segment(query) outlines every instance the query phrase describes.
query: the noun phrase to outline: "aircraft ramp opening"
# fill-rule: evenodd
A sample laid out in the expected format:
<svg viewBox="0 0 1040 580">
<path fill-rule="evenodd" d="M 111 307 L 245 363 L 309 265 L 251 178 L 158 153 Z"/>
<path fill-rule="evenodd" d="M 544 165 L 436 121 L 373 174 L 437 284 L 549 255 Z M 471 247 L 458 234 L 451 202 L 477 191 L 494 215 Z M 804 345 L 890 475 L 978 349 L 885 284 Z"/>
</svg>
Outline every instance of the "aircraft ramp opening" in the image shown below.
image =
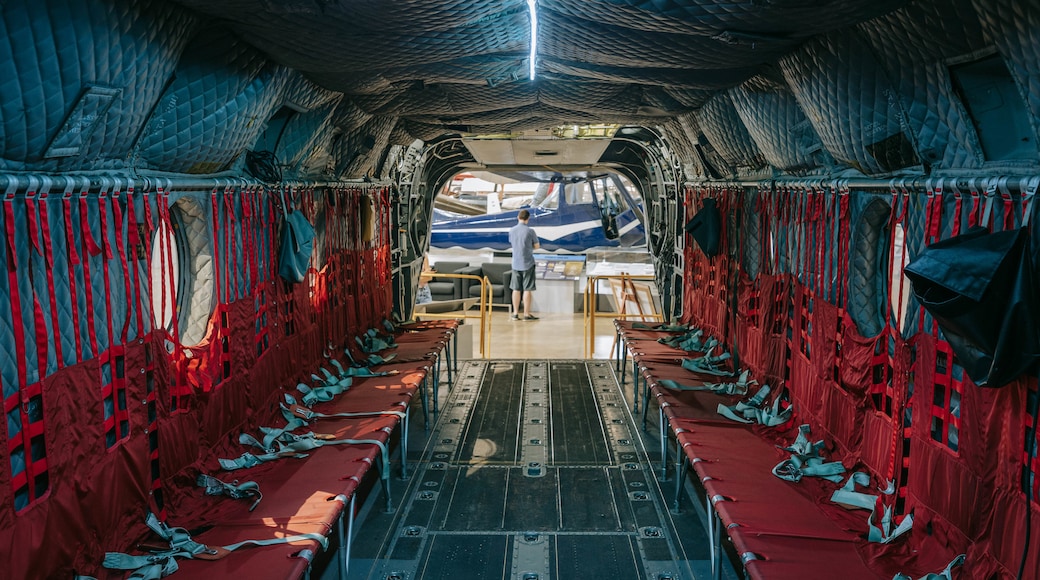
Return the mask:
<svg viewBox="0 0 1040 580">
<path fill-rule="evenodd" d="M 707 544 L 701 522 L 692 512 L 673 519 L 662 496 L 651 463 L 609 361 L 473 361 L 466 363 L 427 441 L 412 479 L 401 483 L 401 505 L 395 514 L 367 513 L 355 539 L 350 579 L 516 578 L 528 580 L 558 578 L 678 579 L 699 577 L 707 565 Z"/>
</svg>

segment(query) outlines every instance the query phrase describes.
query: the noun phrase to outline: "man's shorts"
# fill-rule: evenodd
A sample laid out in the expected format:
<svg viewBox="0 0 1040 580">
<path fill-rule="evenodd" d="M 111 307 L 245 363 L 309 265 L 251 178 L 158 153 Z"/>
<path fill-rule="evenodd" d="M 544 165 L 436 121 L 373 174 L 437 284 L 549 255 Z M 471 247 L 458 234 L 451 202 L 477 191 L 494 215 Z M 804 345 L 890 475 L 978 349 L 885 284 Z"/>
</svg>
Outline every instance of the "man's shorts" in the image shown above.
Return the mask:
<svg viewBox="0 0 1040 580">
<path fill-rule="evenodd" d="M 510 286 L 511 290 L 518 291 L 534 291 L 536 288 L 535 268 L 534 266 L 524 271 L 515 270 L 512 271 Z"/>
</svg>

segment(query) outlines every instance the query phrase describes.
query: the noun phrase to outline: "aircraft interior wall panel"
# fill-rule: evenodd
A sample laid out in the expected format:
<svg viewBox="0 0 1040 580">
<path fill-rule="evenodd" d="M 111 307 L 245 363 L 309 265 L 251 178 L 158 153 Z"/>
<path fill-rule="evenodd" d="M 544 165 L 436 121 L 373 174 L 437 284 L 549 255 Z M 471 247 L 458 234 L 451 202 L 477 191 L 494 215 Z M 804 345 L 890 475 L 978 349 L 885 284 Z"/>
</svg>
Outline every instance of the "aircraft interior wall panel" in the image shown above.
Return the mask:
<svg viewBox="0 0 1040 580">
<path fill-rule="evenodd" d="M 290 77 L 284 90 L 283 98 L 285 102 L 302 109 L 311 110 L 341 98 L 341 93 L 321 87 L 310 80 L 298 71 L 294 71 Z"/>
<path fill-rule="evenodd" d="M 640 109 L 648 100 L 644 93 L 643 88 L 635 85 L 627 86 L 603 83 L 567 82 L 554 84 L 544 95 L 539 97 L 539 101 L 545 105 L 564 110 L 577 110 L 587 113 L 601 114 L 606 116 L 619 115 L 637 115 Z"/>
<path fill-rule="evenodd" d="M 1015 0 L 972 0 L 986 37 L 997 49 L 1006 61 L 1030 112 L 1030 120 L 1035 134 L 1040 137 L 1040 8 L 1036 2 Z M 1035 166 L 1037 151 L 1033 151 L 1032 161 Z M 1039 138 L 1034 142 L 1040 142 Z"/>
<path fill-rule="evenodd" d="M 765 162 L 764 157 L 737 112 L 733 103 L 726 92 L 720 92 L 706 103 L 696 115 L 701 127 L 712 145 L 730 166 L 754 169 L 761 168 Z"/>
<path fill-rule="evenodd" d="M 67 171 L 123 167 L 134 139 L 174 69 L 195 19 L 174 5 L 156 0 L 134 2 L 129 0 L 70 2 L 39 2 L 21 0 L 3 3 L 0 19 L 3 40 L 0 45 L 0 141 L 0 168 L 10 170 Z M 89 109 L 92 90 L 107 93 L 108 109 Z M 77 103 L 88 106 L 77 110 Z"/>
<path fill-rule="evenodd" d="M 780 66 L 791 89 L 827 149 L 837 161 L 848 164 L 867 174 L 882 174 L 917 164 L 915 152 L 909 149 L 900 125 L 900 111 L 893 108 L 888 96 L 893 94 L 893 86 L 860 34 L 848 30 L 811 40 L 800 49 L 780 59 Z"/>
<path fill-rule="evenodd" d="M 262 40 L 265 47 L 285 65 L 301 70 L 328 70 L 329 63 L 334 63 L 338 72 L 391 68 L 406 63 L 421 65 L 435 64 L 463 57 L 507 52 L 527 54 L 529 28 L 527 2 L 516 0 L 492 3 L 474 2 L 429 2 L 371 6 L 355 3 L 328 5 L 321 9 L 313 5 L 295 2 L 270 2 L 259 0 L 214 3 L 203 0 L 182 0 L 182 4 L 217 17 L 228 17 L 238 23 L 235 30 L 243 36 Z M 329 44 L 319 35 L 285 34 L 285 30 L 307 30 L 316 27 L 333 27 L 346 31 L 379 31 L 379 34 L 366 34 L 362 42 L 348 41 Z"/>
<path fill-rule="evenodd" d="M 922 161 L 939 168 L 968 168 L 981 166 L 982 153 L 970 119 L 952 86 L 946 60 L 986 49 L 988 45 L 969 0 L 945 1 L 929 0 L 925 2 L 915 2 L 891 14 L 864 23 L 858 26 L 898 91 L 892 96 L 899 101 Z"/>
<path fill-rule="evenodd" d="M 23 335 L 20 348 L 15 347 L 10 307 L 0 309 L 0 327 L 9 329 L 0 340 L 0 375 L 5 405 L 25 393 L 35 400 L 4 415 L 8 440 L 0 457 L 0 544 L 11 550 L 6 570 L 16 577 L 53 577 L 57 570 L 95 570 L 105 549 L 118 549 L 122 533 L 137 526 L 150 489 L 171 501 L 181 483 L 170 478 L 205 455 L 203 450 L 270 405 L 294 370 L 318 362 L 328 340 L 376 323 L 389 311 L 388 294 L 375 290 L 345 296 L 344 289 L 351 278 L 365 279 L 381 290 L 389 285 L 382 265 L 390 263 L 383 232 L 370 243 L 346 240 L 355 234 L 345 207 L 365 199 L 357 189 L 336 192 L 345 203 L 327 209 L 332 234 L 323 238 L 315 252 L 326 250 L 336 256 L 338 267 L 317 273 L 315 285 L 300 284 L 288 293 L 267 276 L 276 222 L 271 218 L 270 197 L 254 188 L 225 191 L 216 217 L 204 210 L 194 224 L 218 222 L 220 236 L 203 227 L 199 234 L 218 250 L 207 253 L 220 277 L 218 310 L 229 318 L 226 326 L 207 307 L 197 314 L 214 322 L 206 328 L 207 343 L 166 351 L 165 331 L 152 332 L 148 268 L 130 268 L 141 259 L 147 266 L 151 253 L 139 254 L 140 247 L 149 247 L 155 230 L 127 228 L 126 223 L 157 227 L 168 198 L 138 189 L 131 198 L 125 185 L 110 183 L 97 190 L 74 194 L 69 203 L 43 186 L 32 204 L 23 193 L 5 201 L 0 217 L 18 268 L 0 281 L 0 295 L 11 304 L 13 280 L 22 299 L 15 309 Z M 303 190 L 300 208 L 317 224 L 317 205 L 325 201 L 325 191 Z M 387 210 L 383 190 L 368 188 L 380 215 Z M 230 348 L 230 374 L 218 363 L 221 343 Z M 57 538 L 70 533 L 77 541 L 41 542 L 40 537 Z M 77 250 L 81 265 L 71 267 L 64 257 Z M 254 255 L 239 252 L 247 236 Z M 6 264 L 9 243 L 0 243 L 0 255 Z M 79 328 L 68 311 L 73 303 L 79 315 Z M 34 249 L 30 224 L 34 225 L 40 252 Z M 12 478 L 29 476 L 29 490 Z M 41 243 L 49 228 L 50 246 Z M 249 219 L 242 212 L 247 205 L 252 209 Z"/>
<path fill-rule="evenodd" d="M 601 18 L 592 21 L 565 16 L 546 8 L 539 11 L 539 34 L 538 47 L 540 54 L 547 58 L 565 62 L 637 69 L 670 67 L 726 69 L 745 66 L 751 61 L 758 60 L 763 51 L 772 52 L 791 44 L 790 40 L 764 40 L 758 48 L 758 56 L 752 56 L 756 50 L 750 43 L 743 45 L 727 45 L 710 37 L 657 31 L 635 31 L 613 21 L 605 21 Z"/>
<path fill-rule="evenodd" d="M 501 87 L 516 89 L 512 82 L 527 75 L 526 53 L 511 52 L 502 54 L 466 55 L 433 63 L 414 63 L 402 61 L 396 65 L 377 69 L 343 72 L 315 72 L 311 77 L 324 86 L 350 94 L 371 94 L 388 90 L 399 85 L 398 94 L 415 90 L 420 96 L 424 89 L 436 84 L 458 84 L 458 88 L 465 87 L 478 88 L 483 87 L 492 88 Z M 411 87 L 417 78 L 423 79 L 423 87 Z M 389 110 L 373 111 L 379 114 L 390 114 Z M 382 24 L 374 25 L 382 29 Z"/>
<path fill-rule="evenodd" d="M 280 136 L 275 153 L 280 163 L 293 170 L 306 165 L 307 160 L 313 155 L 320 154 L 322 142 L 327 143 L 330 138 L 331 117 L 338 103 L 340 97 L 336 96 L 333 100 L 317 105 L 311 110 L 294 115 L 287 122 Z"/>
<path fill-rule="evenodd" d="M 523 107 L 535 104 L 543 97 L 542 90 L 525 83 L 512 83 L 495 86 L 473 85 L 456 82 L 433 86 L 426 85 L 410 88 L 376 111 L 379 115 L 389 115 L 406 113 L 410 116 L 441 116 L 447 118 L 505 108 Z"/>
<path fill-rule="evenodd" d="M 623 23 L 628 28 L 653 32 L 657 31 L 710 36 L 726 30 L 756 31 L 779 19 L 800 22 L 797 35 L 807 35 L 834 28 L 887 12 L 904 3 L 900 0 L 886 0 L 879 2 L 864 0 L 844 2 L 839 6 L 823 6 L 811 3 L 805 4 L 794 3 L 761 5 L 737 3 L 719 3 L 713 0 L 699 0 L 666 3 L 635 0 L 540 0 L 539 4 L 559 13 L 594 20 L 603 19 Z"/>
<path fill-rule="evenodd" d="M 142 165 L 159 170 L 187 173 L 213 173 L 226 169 L 246 147 L 250 147 L 266 126 L 268 119 L 282 99 L 284 89 L 291 73 L 283 67 L 270 63 L 265 57 L 224 29 L 208 27 L 193 38 L 179 64 L 174 78 L 141 136 L 139 153 Z"/>
<path fill-rule="evenodd" d="M 728 167 L 722 158 L 710 147 L 705 147 L 699 137 L 702 132 L 699 121 L 695 113 L 691 112 L 677 117 L 677 121 L 686 135 L 694 146 L 695 155 L 691 158 L 701 176 L 710 176 L 712 171 L 721 171 L 728 173 Z M 705 164 L 711 164 L 710 168 Z"/>
<path fill-rule="evenodd" d="M 698 175 L 703 175 L 703 171 L 696 161 L 696 157 L 693 151 L 693 147 L 688 135 L 678 120 L 672 119 L 661 125 L 662 132 L 671 149 L 672 153 L 685 162 L 686 166 L 684 169 L 685 176 L 679 176 L 691 179 Z"/>
<path fill-rule="evenodd" d="M 753 80 L 729 91 L 732 102 L 750 137 L 755 143 L 768 164 L 778 169 L 786 171 L 812 168 L 818 163 L 811 153 L 824 148 L 797 102 L 786 85 L 763 86 Z"/>
<path fill-rule="evenodd" d="M 810 226 L 798 212 L 803 189 L 759 191 L 765 201 L 784 200 L 784 206 L 796 213 L 769 225 L 770 235 L 788 258 L 778 271 L 771 268 L 758 276 L 758 285 L 742 281 L 738 341 L 742 363 L 753 369 L 759 382 L 789 388 L 798 420 L 812 425 L 813 438 L 826 440 L 831 456 L 871 472 L 880 482 L 895 479 L 897 514 L 915 513 L 914 531 L 907 541 L 923 569 L 940 569 L 947 552 L 969 554 L 964 574 L 974 577 L 1014 578 L 1022 555 L 1024 508 L 1037 504 L 1022 501 L 1021 461 L 1027 393 L 1034 379 L 1022 378 L 1000 389 L 981 389 L 972 385 L 944 341 L 933 336 L 928 318 L 919 328 L 917 315 L 910 316 L 912 331 L 900 334 L 892 318 L 884 315 L 882 332 L 872 337 L 861 336 L 849 314 L 828 301 L 814 277 L 802 245 L 816 238 L 797 231 Z M 941 192 L 932 186 L 899 193 L 909 215 L 892 214 L 878 228 L 904 225 L 911 253 L 922 246 L 927 233 L 921 219 L 932 212 L 940 238 L 952 237 L 967 228 L 973 198 L 948 186 Z M 690 257 L 686 287 L 688 308 L 683 312 L 694 325 L 711 330 L 716 323 L 710 303 L 719 298 L 711 283 L 713 265 L 696 255 Z M 852 190 L 851 215 L 827 212 L 828 219 L 852 222 L 872 204 L 891 202 L 892 194 Z M 889 281 L 883 281 L 869 298 L 882 313 L 889 308 Z M 995 218 L 998 223 L 1021 223 L 1020 203 L 1013 201 Z M 701 188 L 691 190 L 691 200 L 707 194 L 726 200 L 733 192 Z M 852 228 L 841 228 L 837 245 L 854 249 Z M 877 238 L 878 259 L 889 252 L 888 243 Z M 814 303 L 810 315 L 803 299 L 811 295 Z M 933 191 L 937 198 L 932 206 L 925 204 Z M 1027 563 L 1027 571 L 1037 558 L 1034 554 Z M 838 273 L 850 269 L 838 263 Z M 835 363 L 841 374 L 834 380 Z"/>
<path fill-rule="evenodd" d="M 373 115 L 365 111 L 355 103 L 352 97 L 345 97 L 339 103 L 333 115 L 333 124 L 339 129 L 345 133 L 349 133 L 359 128 L 371 119 Z"/>
<path fill-rule="evenodd" d="M 373 118 L 349 137 L 351 145 L 347 153 L 357 155 L 348 161 L 342 169 L 341 178 L 358 178 L 369 174 L 378 169 L 379 157 L 386 148 L 390 136 L 397 121 L 396 117 L 381 116 Z M 370 137 L 374 142 L 365 143 Z"/>
</svg>

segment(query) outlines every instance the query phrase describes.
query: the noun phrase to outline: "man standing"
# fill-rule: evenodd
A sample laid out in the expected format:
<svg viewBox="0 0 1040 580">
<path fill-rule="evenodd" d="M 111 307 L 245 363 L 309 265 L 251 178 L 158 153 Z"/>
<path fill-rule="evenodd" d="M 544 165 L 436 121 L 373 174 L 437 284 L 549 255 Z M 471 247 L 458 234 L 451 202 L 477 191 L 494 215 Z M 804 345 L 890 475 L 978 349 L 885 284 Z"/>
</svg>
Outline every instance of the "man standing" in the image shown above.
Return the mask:
<svg viewBox="0 0 1040 580">
<path fill-rule="evenodd" d="M 518 214 L 518 223 L 509 230 L 509 238 L 512 248 L 512 274 L 510 286 L 512 290 L 512 311 L 511 320 L 538 320 L 530 312 L 530 305 L 533 292 L 536 288 L 535 277 L 535 263 L 533 255 L 534 250 L 541 248 L 535 231 L 527 225 L 530 215 L 527 209 L 522 209 Z M 523 317 L 519 317 L 520 298 L 523 291 Z"/>
</svg>

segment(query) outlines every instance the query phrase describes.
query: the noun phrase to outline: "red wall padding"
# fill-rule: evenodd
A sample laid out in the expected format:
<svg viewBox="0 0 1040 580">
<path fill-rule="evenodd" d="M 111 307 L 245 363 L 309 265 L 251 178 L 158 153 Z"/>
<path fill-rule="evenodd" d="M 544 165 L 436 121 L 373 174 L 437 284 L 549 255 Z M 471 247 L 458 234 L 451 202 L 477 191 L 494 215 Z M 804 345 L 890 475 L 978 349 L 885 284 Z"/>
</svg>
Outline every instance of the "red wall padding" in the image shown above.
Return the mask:
<svg viewBox="0 0 1040 580">
<path fill-rule="evenodd" d="M 852 470 L 868 470 L 878 486 L 895 479 L 898 490 L 894 499 L 898 514 L 915 513 L 915 527 L 909 538 L 888 546 L 870 546 L 866 558 L 879 562 L 878 569 L 895 569 L 913 559 L 941 568 L 954 554 L 968 553 L 962 578 L 1014 578 L 1024 546 L 1026 501 L 1021 487 L 1027 389 L 1035 389 L 1036 378 L 1025 378 L 999 389 L 980 389 L 959 372 L 951 351 L 926 318 L 915 312 L 911 318 L 919 331 L 908 338 L 899 335 L 885 295 L 883 306 L 885 325 L 878 337 L 862 337 L 847 309 L 851 217 L 850 200 L 868 193 L 822 187 L 761 189 L 748 196 L 743 188 L 713 186 L 686 189 L 687 220 L 694 215 L 705 197 L 715 197 L 726 224 L 742 223 L 739 236 L 724 236 L 721 255 L 707 259 L 690 237 L 685 245 L 684 320 L 736 347 L 742 367 L 750 368 L 760 383 L 785 386 L 794 405 L 796 421 L 810 423 L 814 436 L 827 440 L 832 455 Z M 982 205 L 945 193 L 939 184 L 922 191 L 899 190 L 880 197 L 895 207 L 883 234 L 891 236 L 896 223 L 926 244 L 959 233 L 966 224 L 981 221 L 968 209 Z M 758 228 L 757 255 L 762 257 L 754 279 L 728 256 L 747 254 L 751 226 Z M 1036 577 L 1040 566 L 1040 547 L 1033 546 L 1026 567 L 1028 577 Z M 1028 504 L 1033 511 L 1032 539 L 1040 538 L 1040 509 L 1035 501 Z M 739 292 L 735 321 L 727 319 L 729 289 Z M 994 228 L 1014 225 L 1013 213 L 1001 214 L 998 200 Z M 1004 212 L 1013 212 L 1015 205 L 1004 199 Z M 726 247 L 735 238 L 740 248 Z M 959 417 L 953 412 L 959 396 Z"/>
<path fill-rule="evenodd" d="M 123 343 L 116 328 L 109 353 L 121 355 L 129 435 L 106 449 L 101 377 L 98 356 L 58 368 L 42 380 L 47 492 L 16 514 L 12 497 L 12 477 L 6 429 L 0 430 L 0 551 L 6 556 L 3 573 L 13 578 L 69 577 L 75 571 L 96 571 L 105 551 L 127 551 L 129 541 L 142 535 L 144 515 L 151 509 L 162 515 L 177 504 L 183 486 L 194 485 L 193 478 L 182 475 L 211 458 L 211 448 L 261 424 L 273 422 L 280 390 L 308 376 L 329 349 L 343 361 L 342 350 L 352 336 L 381 322 L 390 313 L 390 276 L 389 191 L 381 187 L 293 188 L 297 206 L 314 224 L 319 212 L 324 214 L 324 230 L 316 241 L 309 278 L 293 286 L 275 276 L 279 220 L 278 192 L 251 185 L 194 193 L 209 212 L 219 299 L 205 338 L 198 346 L 165 348 L 177 342 L 176 331 L 154 330 L 146 312 L 136 310 L 127 317 L 131 338 Z M 170 191 L 124 191 L 120 202 L 106 202 L 105 240 L 124 244 L 108 258 L 91 256 L 93 267 L 107 261 L 110 269 L 121 268 L 121 254 L 140 268 L 140 294 L 146 303 L 149 295 L 150 241 L 168 211 Z M 83 236 L 76 230 L 49 233 L 54 252 L 82 253 Z M 117 283 L 106 297 L 95 292 L 88 310 L 107 311 L 115 301 L 131 299 Z M 358 217 L 361 203 L 372 203 L 375 222 L 373 239 L 363 241 Z M 115 236 L 117 212 L 127 222 L 128 199 L 138 203 L 131 237 Z M 70 205 L 75 210 L 81 201 L 88 217 L 98 216 L 98 192 L 84 191 Z M 70 292 L 82 299 L 85 289 L 82 282 Z"/>
</svg>

